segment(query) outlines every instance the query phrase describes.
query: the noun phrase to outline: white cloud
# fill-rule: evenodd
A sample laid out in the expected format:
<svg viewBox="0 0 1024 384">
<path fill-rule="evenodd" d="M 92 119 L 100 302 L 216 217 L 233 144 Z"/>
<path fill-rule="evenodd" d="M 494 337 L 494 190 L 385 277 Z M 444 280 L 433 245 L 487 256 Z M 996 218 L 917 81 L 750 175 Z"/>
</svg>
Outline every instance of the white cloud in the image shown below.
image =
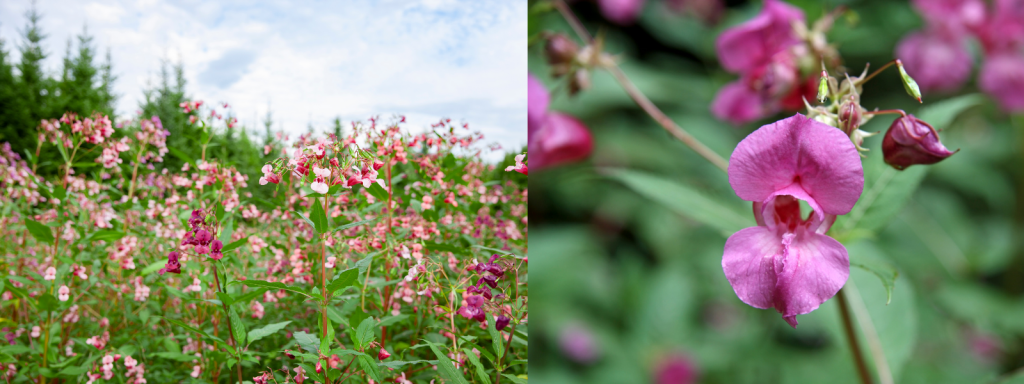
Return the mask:
<svg viewBox="0 0 1024 384">
<path fill-rule="evenodd" d="M 163 2 L 147 0 L 123 0 L 99 3 L 65 0 L 39 2 L 48 56 L 47 70 L 58 72 L 67 39 L 79 33 L 86 22 L 100 52 L 110 47 L 118 80 L 114 87 L 121 97 L 117 108 L 120 115 L 134 114 L 147 82 L 158 82 L 161 58 L 183 62 L 190 96 L 210 102 L 229 102 L 242 124 L 258 127 L 270 104 L 276 120 L 289 132 L 304 132 L 308 123 L 319 129 L 327 129 L 335 115 L 346 121 L 404 113 L 412 124 L 424 127 L 442 117 L 469 122 L 472 130 L 481 129 L 490 141 L 498 141 L 509 151 L 526 143 L 525 93 L 526 2 L 517 1 L 435 0 L 348 1 L 335 4 L 318 4 L 278 0 L 213 2 L 194 0 Z M 0 35 L 14 60 L 20 56 L 15 47 L 20 43 L 29 1 L 0 1 Z"/>
</svg>

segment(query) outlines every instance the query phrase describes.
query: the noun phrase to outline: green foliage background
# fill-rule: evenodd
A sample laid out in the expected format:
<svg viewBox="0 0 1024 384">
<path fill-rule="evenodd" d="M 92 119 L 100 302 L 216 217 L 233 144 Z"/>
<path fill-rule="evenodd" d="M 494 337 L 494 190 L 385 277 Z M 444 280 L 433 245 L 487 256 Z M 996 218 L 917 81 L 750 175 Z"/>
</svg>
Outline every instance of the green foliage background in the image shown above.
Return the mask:
<svg viewBox="0 0 1024 384">
<path fill-rule="evenodd" d="M 723 242 L 735 230 L 753 223 L 749 204 L 735 196 L 725 174 L 668 135 L 635 105 L 607 72 L 592 71 L 592 88 L 568 98 L 565 79 L 553 79 L 542 56 L 542 41 L 529 47 L 528 68 L 552 90 L 552 109 L 575 114 L 595 135 L 595 150 L 588 162 L 535 172 L 530 180 L 531 242 L 535 309 L 531 355 L 531 378 L 544 383 L 614 383 L 651 381 L 661 358 L 679 352 L 693 359 L 703 383 L 857 383 L 834 299 L 799 319 L 799 328 L 791 329 L 774 311 L 759 310 L 740 303 L 721 271 Z M 867 109 L 903 109 L 934 123 L 947 147 L 961 151 L 940 164 L 895 171 L 881 164 L 880 135 L 866 139 L 865 194 L 852 213 L 837 221 L 832 233 L 846 244 L 853 264 L 848 288 L 854 301 L 864 306 L 881 341 L 885 362 L 896 383 L 973 383 L 1024 380 L 1013 376 L 1024 364 L 1024 174 L 1024 119 L 1003 113 L 971 83 L 954 95 L 925 95 L 923 106 L 906 96 L 896 71 L 887 71 L 866 85 L 862 103 Z M 604 32 L 608 52 L 619 55 L 622 69 L 668 116 L 726 159 L 742 137 L 782 115 L 739 127 L 715 120 L 708 107 L 717 90 L 736 77 L 718 68 L 713 40 L 723 29 L 754 17 L 761 2 L 729 2 L 722 21 L 713 27 L 667 10 L 664 1 L 650 0 L 635 26 L 622 27 L 605 22 L 593 2 L 573 2 L 572 8 L 591 32 Z M 851 73 L 859 73 L 867 62 L 876 67 L 890 60 L 898 39 L 924 25 L 907 1 L 816 1 L 788 1 L 802 7 L 811 22 L 839 4 L 852 9 L 830 32 Z M 581 327 L 591 332 L 599 358 L 590 364 L 573 361 L 562 350 L 566 328 Z M 573 32 L 555 10 L 530 14 L 530 38 L 543 31 Z M 894 118 L 880 116 L 861 129 L 884 132 Z M 859 335 L 872 372 L 878 371 L 866 339 Z M 973 46 L 976 72 L 981 59 L 979 47 Z"/>
</svg>

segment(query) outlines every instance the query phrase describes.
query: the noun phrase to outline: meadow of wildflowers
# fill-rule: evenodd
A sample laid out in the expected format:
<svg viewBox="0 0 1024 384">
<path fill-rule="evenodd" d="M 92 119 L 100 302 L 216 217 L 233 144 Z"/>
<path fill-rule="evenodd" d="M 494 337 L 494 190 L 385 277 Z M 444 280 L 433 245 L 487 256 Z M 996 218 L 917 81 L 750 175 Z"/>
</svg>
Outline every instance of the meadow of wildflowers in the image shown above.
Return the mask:
<svg viewBox="0 0 1024 384">
<path fill-rule="evenodd" d="M 528 344 L 527 161 L 521 154 L 507 168 L 480 159 L 486 148 L 481 134 L 445 118 L 422 133 L 413 133 L 402 117 L 357 123 L 342 138 L 333 134 L 272 137 L 263 153 L 277 158 L 261 166 L 262 177 L 251 179 L 207 149 L 216 133 L 237 129 L 226 105 L 187 101 L 178 106 L 201 135 L 191 138 L 202 154 L 197 159 L 166 145 L 169 133 L 155 116 L 115 122 L 109 116 L 64 114 L 63 118 L 39 122 L 36 152 L 14 153 L 9 144 L 0 144 L 0 263 L 8 276 L 0 282 L 0 326 L 5 339 L 0 351 L 0 376 L 8 383 L 168 383 L 172 382 L 221 383 L 490 383 L 526 381 Z M 39 153 L 60 152 L 57 176 L 37 175 Z M 180 169 L 163 166 L 169 155 L 183 161 Z"/>
</svg>

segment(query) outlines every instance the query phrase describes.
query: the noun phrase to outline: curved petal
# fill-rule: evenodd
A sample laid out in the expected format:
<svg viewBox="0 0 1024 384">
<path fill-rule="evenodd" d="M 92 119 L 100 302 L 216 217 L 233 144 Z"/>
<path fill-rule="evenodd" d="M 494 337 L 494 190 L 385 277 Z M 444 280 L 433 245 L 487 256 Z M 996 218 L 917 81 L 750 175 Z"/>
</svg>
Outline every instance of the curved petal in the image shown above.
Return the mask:
<svg viewBox="0 0 1024 384">
<path fill-rule="evenodd" d="M 532 165 L 538 168 L 550 167 L 563 163 L 579 161 L 589 157 L 593 147 L 593 140 L 590 132 L 582 122 L 569 115 L 561 113 L 549 113 L 544 119 L 542 126 L 530 139 L 528 143 L 528 151 L 531 156 Z"/>
<path fill-rule="evenodd" d="M 858 152 L 849 137 L 840 130 L 808 118 L 799 113 L 791 117 L 763 126 L 749 135 L 737 145 L 730 159 L 728 171 L 730 184 L 741 199 L 763 203 L 775 195 L 789 194 L 809 202 L 813 200 L 821 208 L 822 214 L 847 214 L 859 198 L 863 188 L 863 170 Z M 806 197 L 796 195 L 802 190 Z"/>
<path fill-rule="evenodd" d="M 778 264 L 782 267 L 777 270 L 777 284 L 774 296 L 774 306 L 792 326 L 796 326 L 795 316 L 808 313 L 816 309 L 824 302 L 836 294 L 849 278 L 849 261 L 847 251 L 843 245 L 830 237 L 808 230 L 802 230 L 794 234 L 784 234 L 782 242 L 783 254 Z"/>
<path fill-rule="evenodd" d="M 760 226 L 743 229 L 730 236 L 725 244 L 722 265 L 724 273 L 737 295 L 743 302 L 756 308 L 765 309 L 773 307 L 776 300 L 774 296 L 777 284 L 775 263 L 780 257 L 782 249 L 782 243 L 780 237 L 774 232 L 765 227 Z"/>
<path fill-rule="evenodd" d="M 528 74 L 528 135 L 531 136 L 539 129 L 547 112 L 549 104 L 550 97 L 546 88 L 543 83 L 531 74 Z"/>
<path fill-rule="evenodd" d="M 734 72 L 744 72 L 766 63 L 777 53 L 799 41 L 793 30 L 792 22 L 804 20 L 803 12 L 799 9 L 783 2 L 772 0 L 766 0 L 764 6 L 758 15 L 744 23 L 723 32 L 716 41 L 716 49 L 720 62 L 725 69 Z"/>
</svg>

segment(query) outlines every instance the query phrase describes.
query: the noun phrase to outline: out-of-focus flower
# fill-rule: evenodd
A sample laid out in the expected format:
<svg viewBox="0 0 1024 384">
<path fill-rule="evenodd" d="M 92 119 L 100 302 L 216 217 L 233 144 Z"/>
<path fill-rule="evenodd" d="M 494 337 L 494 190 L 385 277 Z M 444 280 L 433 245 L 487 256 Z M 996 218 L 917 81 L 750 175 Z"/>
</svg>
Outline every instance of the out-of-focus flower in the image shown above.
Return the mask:
<svg viewBox="0 0 1024 384">
<path fill-rule="evenodd" d="M 712 113 L 718 118 L 736 124 L 740 124 L 753 121 L 766 115 L 764 105 L 766 104 L 763 98 L 757 93 L 752 90 L 740 80 L 738 80 L 723 86 L 715 97 L 711 106 Z"/>
<path fill-rule="evenodd" d="M 978 84 L 982 90 L 992 96 L 1003 109 L 1009 112 L 1019 112 L 1024 111 L 1024 56 L 1018 53 L 1006 53 L 988 57 L 982 67 L 979 75 Z"/>
<path fill-rule="evenodd" d="M 181 274 L 181 266 L 179 263 L 179 254 L 177 251 L 173 251 L 168 254 L 168 259 L 166 263 L 164 268 L 160 269 L 159 272 L 162 275 L 168 272 L 177 274 Z"/>
<path fill-rule="evenodd" d="M 798 114 L 792 117 L 761 127 L 739 143 L 731 156 L 728 172 L 730 184 L 740 198 L 752 202 L 757 226 L 743 229 L 730 236 L 725 245 L 722 263 L 724 272 L 738 297 L 747 304 L 760 309 L 775 308 L 791 326 L 797 327 L 796 316 L 811 312 L 837 292 L 845 283 L 849 274 L 849 260 L 844 246 L 825 234 L 839 215 L 849 213 L 863 190 L 863 171 L 858 151 L 848 137 L 841 131 Z M 798 200 L 804 200 L 814 212 L 807 219 L 803 219 Z"/>
<path fill-rule="evenodd" d="M 559 345 L 564 355 L 577 363 L 586 364 L 595 362 L 600 356 L 600 351 L 592 333 L 587 329 L 580 325 L 576 324 L 572 324 L 563 329 L 559 337 Z"/>
<path fill-rule="evenodd" d="M 549 96 L 543 84 L 532 75 L 528 75 L 528 151 L 532 165 L 536 168 L 543 168 L 569 162 L 573 162 L 582 160 L 589 156 L 593 147 L 593 141 L 590 133 L 583 123 L 568 115 L 547 111 Z"/>
<path fill-rule="evenodd" d="M 903 38 L 897 46 L 895 56 L 901 60 L 906 70 L 916 81 L 922 90 L 926 92 L 946 92 L 955 90 L 966 82 L 971 73 L 972 61 L 962 38 L 953 34 L 944 32 L 934 29 L 910 34 Z"/>
<path fill-rule="evenodd" d="M 621 25 L 628 25 L 633 23 L 644 6 L 645 0 L 597 0 L 602 14 L 608 20 Z"/>
<path fill-rule="evenodd" d="M 70 290 L 66 285 L 62 285 L 58 290 L 58 299 L 61 301 L 68 301 L 70 296 Z"/>
<path fill-rule="evenodd" d="M 956 153 L 948 150 L 940 141 L 936 130 L 928 124 L 912 115 L 908 115 L 895 120 L 885 134 L 882 145 L 883 156 L 886 163 L 900 170 L 915 164 L 934 164 Z"/>
<path fill-rule="evenodd" d="M 662 358 L 657 364 L 655 368 L 655 384 L 691 384 L 696 382 L 698 375 L 697 369 L 692 361 L 687 356 L 677 353 L 673 353 Z"/>
<path fill-rule="evenodd" d="M 719 60 L 724 68 L 732 72 L 740 73 L 750 71 L 770 63 L 777 54 L 799 42 L 799 37 L 794 33 L 793 23 L 805 21 L 803 12 L 797 8 L 778 0 L 766 0 L 760 13 L 752 19 L 735 27 L 728 29 L 721 34 L 716 41 L 716 48 Z"/>
</svg>

